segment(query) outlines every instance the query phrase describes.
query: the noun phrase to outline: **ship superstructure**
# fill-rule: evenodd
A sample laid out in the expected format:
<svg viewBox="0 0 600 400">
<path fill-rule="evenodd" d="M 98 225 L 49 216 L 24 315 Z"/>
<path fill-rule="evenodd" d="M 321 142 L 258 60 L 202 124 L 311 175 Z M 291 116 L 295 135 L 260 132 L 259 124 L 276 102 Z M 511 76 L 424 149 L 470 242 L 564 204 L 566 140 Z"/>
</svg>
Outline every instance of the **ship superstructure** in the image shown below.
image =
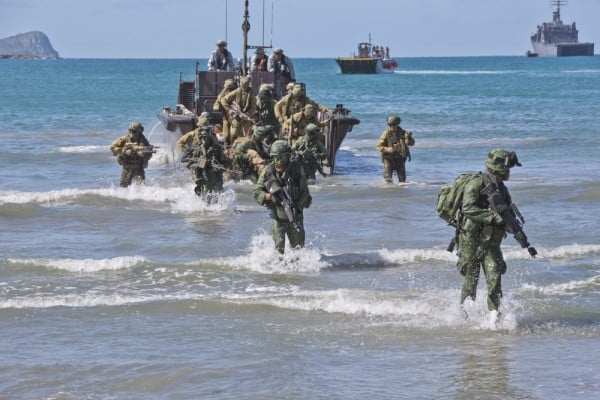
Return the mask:
<svg viewBox="0 0 600 400">
<path fill-rule="evenodd" d="M 532 53 L 528 52 L 528 55 L 537 56 L 563 57 L 564 56 L 594 56 L 594 43 L 587 42 L 583 43 L 579 42 L 578 33 L 575 22 L 571 24 L 564 24 L 561 19 L 561 7 L 568 3 L 564 0 L 552 0 L 550 4 L 557 7 L 553 14 L 553 20 L 550 22 L 545 22 L 538 26 L 536 32 L 530 37 L 534 52 Z"/>
</svg>

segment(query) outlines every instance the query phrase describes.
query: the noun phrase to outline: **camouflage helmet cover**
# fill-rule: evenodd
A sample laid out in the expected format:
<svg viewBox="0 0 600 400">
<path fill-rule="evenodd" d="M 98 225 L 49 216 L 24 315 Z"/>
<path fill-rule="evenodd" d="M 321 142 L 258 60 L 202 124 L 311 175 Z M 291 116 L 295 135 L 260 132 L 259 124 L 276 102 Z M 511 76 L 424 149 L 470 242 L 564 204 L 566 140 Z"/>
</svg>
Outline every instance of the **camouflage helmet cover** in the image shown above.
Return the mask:
<svg viewBox="0 0 600 400">
<path fill-rule="evenodd" d="M 319 128 L 316 124 L 312 123 L 310 123 L 304 128 L 304 132 L 308 134 L 315 134 L 319 132 Z"/>
<path fill-rule="evenodd" d="M 143 125 L 138 121 L 133 121 L 135 122 L 130 123 L 128 127 L 129 132 L 138 133 L 143 133 L 144 127 L 143 129 Z"/>
<path fill-rule="evenodd" d="M 401 119 L 399 116 L 395 115 L 389 115 L 387 119 L 387 124 L 390 126 L 399 125 L 401 121 Z"/>
<path fill-rule="evenodd" d="M 265 126 L 259 126 L 255 125 L 253 128 L 253 133 L 252 135 L 254 138 L 261 139 L 267 135 L 269 133 Z"/>
<path fill-rule="evenodd" d="M 496 175 L 506 178 L 508 177 L 510 169 L 515 166 L 521 166 L 521 164 L 518 160 L 516 153 L 501 149 L 496 149 L 489 152 L 485 162 L 485 166 L 487 170 Z"/>
<path fill-rule="evenodd" d="M 270 147 L 269 153 L 273 160 L 275 167 L 285 167 L 289 163 L 291 156 L 291 149 L 286 140 L 275 140 Z"/>
<path fill-rule="evenodd" d="M 226 79 L 224 82 L 224 88 L 227 89 L 231 90 L 235 88 L 235 81 L 232 79 Z"/>
<path fill-rule="evenodd" d="M 273 91 L 274 87 L 272 84 L 264 83 L 260 85 L 259 89 L 259 93 L 265 93 L 265 94 L 269 93 Z"/>
<path fill-rule="evenodd" d="M 252 87 L 252 80 L 250 77 L 246 76 L 245 76 L 241 78 L 240 79 L 240 87 L 244 89 L 248 89 Z"/>
</svg>

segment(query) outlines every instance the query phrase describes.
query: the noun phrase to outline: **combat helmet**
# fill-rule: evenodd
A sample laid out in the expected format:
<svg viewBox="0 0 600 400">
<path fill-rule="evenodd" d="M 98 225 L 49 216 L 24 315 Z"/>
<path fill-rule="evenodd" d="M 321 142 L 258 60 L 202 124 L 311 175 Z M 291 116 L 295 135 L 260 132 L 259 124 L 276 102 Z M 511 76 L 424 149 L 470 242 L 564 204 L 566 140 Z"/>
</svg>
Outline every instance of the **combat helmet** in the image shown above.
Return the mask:
<svg viewBox="0 0 600 400">
<path fill-rule="evenodd" d="M 389 126 L 393 126 L 398 125 L 401 123 L 401 119 L 399 116 L 395 115 L 389 115 L 387 119 L 387 123 Z"/>
<path fill-rule="evenodd" d="M 264 83 L 260 85 L 259 90 L 259 94 L 262 95 L 267 95 L 272 93 L 273 89 L 274 88 L 272 84 Z"/>
<path fill-rule="evenodd" d="M 143 125 L 138 121 L 133 121 L 135 122 L 130 123 L 128 127 L 128 131 L 134 133 L 139 133 L 139 134 L 143 133 L 144 129 Z"/>
<path fill-rule="evenodd" d="M 264 138 L 265 137 L 266 137 L 269 132 L 266 128 L 265 126 L 259 126 L 255 125 L 253 128 L 253 132 L 252 134 L 253 138 L 259 139 L 259 140 Z"/>
<path fill-rule="evenodd" d="M 285 168 L 290 161 L 291 153 L 291 149 L 286 140 L 276 140 L 270 147 L 269 154 L 273 161 L 276 168 Z"/>
<path fill-rule="evenodd" d="M 230 90 L 236 89 L 235 88 L 235 81 L 232 79 L 226 79 L 224 82 L 224 88 Z"/>
<path fill-rule="evenodd" d="M 521 163 L 519 163 L 516 153 L 501 149 L 496 149 L 489 152 L 485 162 L 485 166 L 488 171 L 500 177 L 505 180 L 508 180 L 510 172 L 510 168 L 517 166 L 521 166 Z"/>
<path fill-rule="evenodd" d="M 293 97 L 298 97 L 304 95 L 304 88 L 302 84 L 296 83 L 295 83 L 291 91 Z"/>
<path fill-rule="evenodd" d="M 242 89 L 249 90 L 251 87 L 252 89 L 252 80 L 250 77 L 246 76 L 245 76 L 241 78 L 240 79 L 240 86 Z"/>
<path fill-rule="evenodd" d="M 319 128 L 316 124 L 312 123 L 309 123 L 304 129 L 305 134 L 310 135 L 314 135 L 318 133 L 319 132 Z"/>
</svg>

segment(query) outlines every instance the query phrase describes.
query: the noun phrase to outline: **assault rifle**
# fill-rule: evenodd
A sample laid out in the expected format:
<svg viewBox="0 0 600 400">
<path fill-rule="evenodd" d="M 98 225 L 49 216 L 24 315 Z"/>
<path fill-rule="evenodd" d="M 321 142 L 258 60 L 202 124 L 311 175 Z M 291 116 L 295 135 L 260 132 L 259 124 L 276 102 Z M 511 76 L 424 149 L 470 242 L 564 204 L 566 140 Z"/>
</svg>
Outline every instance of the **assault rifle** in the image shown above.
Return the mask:
<svg viewBox="0 0 600 400">
<path fill-rule="evenodd" d="M 156 149 L 161 148 L 158 146 L 150 145 L 146 146 L 133 143 L 127 143 L 125 146 L 126 149 L 131 149 L 135 151 L 137 153 L 141 152 L 145 154 L 148 154 L 157 153 Z"/>
<path fill-rule="evenodd" d="M 238 104 L 234 102 L 230 105 L 229 110 L 232 111 L 233 116 L 252 123 L 253 123 L 257 122 L 247 114 L 243 112 L 241 108 Z"/>
<path fill-rule="evenodd" d="M 505 224 L 507 232 L 511 233 L 517 241 L 522 247 L 527 249 L 532 258 L 537 255 L 537 251 L 534 247 L 530 245 L 522 227 L 525 222 L 522 215 L 514 203 L 508 204 L 506 203 L 496 185 L 492 181 L 486 185 L 486 187 L 480 192 L 484 195 L 488 197 L 488 201 L 490 206 L 495 212 L 501 216 Z"/>
<path fill-rule="evenodd" d="M 278 183 L 277 179 L 273 178 L 265 182 L 265 183 L 269 193 L 275 204 L 278 204 L 282 206 L 288 219 L 292 224 L 295 229 L 299 232 L 303 230 L 299 212 L 291 197 L 285 188 Z"/>
<path fill-rule="evenodd" d="M 316 168 L 316 169 L 323 177 L 327 177 L 327 176 L 324 172 L 322 166 L 320 162 L 318 162 L 314 155 L 314 153 L 310 150 L 306 150 L 301 156 L 304 163 L 305 163 L 312 167 Z"/>
</svg>

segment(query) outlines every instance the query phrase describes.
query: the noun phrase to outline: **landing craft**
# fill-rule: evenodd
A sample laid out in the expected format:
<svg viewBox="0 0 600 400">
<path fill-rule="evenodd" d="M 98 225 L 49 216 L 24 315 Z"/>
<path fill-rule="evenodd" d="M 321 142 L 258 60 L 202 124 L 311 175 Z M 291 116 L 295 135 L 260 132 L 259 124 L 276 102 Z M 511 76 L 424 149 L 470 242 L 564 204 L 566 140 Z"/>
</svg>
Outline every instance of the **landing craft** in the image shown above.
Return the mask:
<svg viewBox="0 0 600 400">
<path fill-rule="evenodd" d="M 242 76 L 251 76 L 253 94 L 257 95 L 261 84 L 266 83 L 271 84 L 275 82 L 274 72 L 264 71 L 249 71 L 247 53 L 248 49 L 267 48 L 272 48 L 272 45 L 248 45 L 248 33 L 250 29 L 248 6 L 250 1 L 244 0 L 244 17 L 242 25 L 243 35 L 243 58 L 234 71 L 204 71 L 199 69 L 199 63 L 196 61 L 194 81 L 184 81 L 180 74 L 177 102 L 176 108 L 166 107 L 157 116 L 168 131 L 186 133 L 193 129 L 195 118 L 203 112 L 209 113 L 211 124 L 222 123 L 222 113 L 213 111 L 213 106 L 227 79 L 234 79 L 237 83 Z M 348 132 L 352 130 L 353 126 L 360 123 L 359 119 L 349 115 L 350 111 L 341 104 L 337 104 L 327 126 L 323 130 L 327 152 L 327 165 L 333 174 L 336 154 Z M 320 118 L 327 118 L 323 114 Z"/>
<path fill-rule="evenodd" d="M 354 54 L 353 57 L 337 57 L 336 61 L 340 68 L 342 74 L 364 74 L 391 73 L 395 71 L 398 66 L 398 62 L 394 59 L 390 57 L 389 47 L 377 46 L 371 45 L 371 36 L 369 33 L 369 42 L 362 42 L 358 44 L 358 54 Z"/>
</svg>

